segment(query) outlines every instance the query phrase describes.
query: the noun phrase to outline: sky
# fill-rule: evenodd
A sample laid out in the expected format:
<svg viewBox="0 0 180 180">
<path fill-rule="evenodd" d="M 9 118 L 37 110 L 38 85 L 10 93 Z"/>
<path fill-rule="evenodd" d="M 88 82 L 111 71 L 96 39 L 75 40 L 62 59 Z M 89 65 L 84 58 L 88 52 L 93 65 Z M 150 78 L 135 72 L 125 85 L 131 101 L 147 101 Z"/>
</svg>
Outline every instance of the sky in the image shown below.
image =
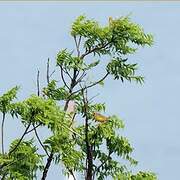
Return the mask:
<svg viewBox="0 0 180 180">
<path fill-rule="evenodd" d="M 71 25 L 75 18 L 80 15 L 84 14 L 89 18 L 93 18 L 103 24 L 108 22 L 108 16 L 117 17 L 124 16 L 130 13 L 132 21 L 142 26 L 146 32 L 153 33 L 155 44 L 151 47 L 140 48 L 136 54 L 130 56 L 131 60 L 139 65 L 139 73 L 145 76 L 145 84 L 141 86 L 135 83 L 122 83 L 109 78 L 105 83 L 104 89 L 101 89 L 99 99 L 106 103 L 107 113 L 111 115 L 115 114 L 121 117 L 125 123 L 125 129 L 123 133 L 129 138 L 134 148 L 133 156 L 140 162 L 134 170 L 149 170 L 155 172 L 160 180 L 177 180 L 179 176 L 180 152 L 180 142 L 178 139 L 180 136 L 180 117 L 179 112 L 180 102 L 179 98 L 180 86 L 180 52 L 179 48 L 180 36 L 180 2 L 95 2 L 70 2 L 0 2 L 0 85 L 1 83 L 0 95 L 15 85 L 20 85 L 21 89 L 19 95 L 20 99 L 26 98 L 31 94 L 36 92 L 36 77 L 37 69 L 39 69 L 41 74 L 41 83 L 45 83 L 45 69 L 48 57 L 54 64 L 56 55 L 60 49 L 67 48 L 69 49 L 74 48 L 73 40 L 69 35 Z M 10 118 L 6 124 L 7 131 L 5 136 L 9 142 L 11 138 L 21 134 L 23 128 L 15 128 L 16 122 Z M 62 178 L 62 174 L 58 171 L 58 167 L 54 167 L 55 169 L 51 169 L 47 180 Z"/>
</svg>

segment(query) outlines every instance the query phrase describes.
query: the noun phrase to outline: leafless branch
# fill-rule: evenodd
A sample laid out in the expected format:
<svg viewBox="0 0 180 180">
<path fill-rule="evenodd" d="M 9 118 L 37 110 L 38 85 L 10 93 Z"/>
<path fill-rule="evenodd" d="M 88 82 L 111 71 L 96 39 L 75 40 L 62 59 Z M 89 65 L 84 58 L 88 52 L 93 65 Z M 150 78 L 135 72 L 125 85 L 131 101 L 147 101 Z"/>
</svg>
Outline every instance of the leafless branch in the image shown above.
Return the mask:
<svg viewBox="0 0 180 180">
<path fill-rule="evenodd" d="M 67 168 L 70 173 L 73 177 L 74 180 L 76 180 L 76 178 L 73 172 L 73 171 L 68 168 Z"/>
<path fill-rule="evenodd" d="M 4 130 L 5 116 L 5 112 L 3 112 L 2 115 L 3 116 L 2 119 L 1 130 L 1 134 L 2 148 L 2 153 L 4 156 Z"/>
<path fill-rule="evenodd" d="M 51 152 L 48 158 L 47 157 L 47 162 L 45 167 L 43 171 L 43 174 L 41 180 L 45 180 L 47 176 L 48 171 L 50 167 L 51 163 L 53 159 L 54 154 L 52 150 Z"/>
<path fill-rule="evenodd" d="M 65 66 L 63 70 L 63 71 L 67 74 L 72 81 L 73 78 L 72 77 L 66 68 Z"/>
<path fill-rule="evenodd" d="M 27 134 L 31 132 L 35 130 L 33 129 L 35 129 L 42 125 L 42 123 L 39 124 L 35 126 L 30 130 L 25 133 Z"/>
<path fill-rule="evenodd" d="M 46 73 L 47 77 L 47 83 L 48 85 L 50 81 L 49 68 L 49 61 L 50 61 L 48 57 L 47 66 L 47 75 Z"/>
<path fill-rule="evenodd" d="M 86 56 L 92 53 L 93 52 L 98 51 L 96 50 L 100 50 L 107 47 L 111 42 L 110 40 L 109 42 L 108 42 L 105 44 L 101 46 L 96 46 L 95 48 L 91 49 L 83 54 L 82 54 L 80 58 L 82 59 Z"/>
<path fill-rule="evenodd" d="M 14 152 L 20 144 L 27 132 L 31 124 L 31 122 L 29 122 L 29 123 L 25 130 L 23 134 L 16 145 L 15 146 L 9 153 L 9 155 L 13 153 L 11 152 Z"/>
<path fill-rule="evenodd" d="M 64 78 L 63 69 L 61 65 L 60 67 L 60 71 L 62 80 L 65 86 L 65 88 L 66 86 L 68 90 L 69 89 L 70 91 L 70 89 L 66 82 Z"/>
<path fill-rule="evenodd" d="M 84 70 L 82 74 L 78 79 L 77 78 L 76 84 L 80 82 L 81 82 L 82 79 L 86 76 L 86 72 Z"/>
<path fill-rule="evenodd" d="M 87 88 L 86 88 L 82 90 L 83 97 L 84 109 L 85 125 L 85 134 L 86 150 L 87 155 L 86 153 L 87 158 L 86 156 L 87 162 L 87 167 L 86 165 L 87 173 L 85 179 L 88 180 L 92 180 L 93 170 L 93 157 L 92 146 L 89 141 L 89 137 L 88 133 L 89 131 L 89 127 L 88 129 L 89 125 L 88 120 L 89 120 L 88 113 L 88 105 L 87 92 Z"/>
<path fill-rule="evenodd" d="M 106 79 L 106 77 L 110 74 L 107 72 L 104 77 L 100 79 L 100 80 L 93 83 L 87 86 L 80 88 L 82 89 L 77 90 L 70 94 L 68 98 L 69 98 L 73 95 L 83 90 L 88 89 L 98 84 Z"/>
<path fill-rule="evenodd" d="M 81 35 L 79 38 L 78 43 L 75 35 L 74 37 L 75 43 L 78 56 L 79 57 L 80 56 L 80 52 L 79 48 L 81 40 Z"/>
<path fill-rule="evenodd" d="M 49 76 L 49 80 L 50 78 L 55 72 L 55 71 L 54 69 L 50 75 Z"/>
<path fill-rule="evenodd" d="M 37 78 L 37 94 L 39 97 L 40 93 L 40 84 L 39 79 L 40 71 L 38 69 Z"/>
<path fill-rule="evenodd" d="M 41 140 L 37 132 L 37 130 L 34 124 L 33 125 L 34 131 L 37 138 L 40 144 L 44 150 L 48 157 L 49 157 L 49 155 L 42 142 L 41 141 Z"/>
</svg>

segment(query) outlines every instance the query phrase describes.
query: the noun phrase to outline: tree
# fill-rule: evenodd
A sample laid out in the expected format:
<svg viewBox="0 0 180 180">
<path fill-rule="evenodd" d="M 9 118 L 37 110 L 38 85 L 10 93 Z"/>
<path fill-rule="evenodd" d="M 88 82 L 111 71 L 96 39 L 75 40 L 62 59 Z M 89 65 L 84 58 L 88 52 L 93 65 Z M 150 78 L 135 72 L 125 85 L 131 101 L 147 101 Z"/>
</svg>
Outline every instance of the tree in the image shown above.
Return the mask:
<svg viewBox="0 0 180 180">
<path fill-rule="evenodd" d="M 152 45 L 153 39 L 152 34 L 146 34 L 140 26 L 132 22 L 128 16 L 115 19 L 110 17 L 107 26 L 102 26 L 94 20 L 88 19 L 84 16 L 79 16 L 72 25 L 71 31 L 71 35 L 75 43 L 75 48 L 72 52 L 67 49 L 60 50 L 56 59 L 56 71 L 50 73 L 50 61 L 48 58 L 47 67 L 47 86 L 40 88 L 39 77 L 39 70 L 37 76 L 37 93 L 22 101 L 15 100 L 19 87 L 14 87 L 0 97 L 0 110 L 2 114 L 1 135 L 0 172 L 1 179 L 36 179 L 38 172 L 41 174 L 41 180 L 47 179 L 48 172 L 53 163 L 57 164 L 64 168 L 64 174 L 73 176 L 76 179 L 74 172 L 79 173 L 85 180 L 102 179 L 109 177 L 122 180 L 153 180 L 157 179 L 154 173 L 141 171 L 134 175 L 127 164 L 136 165 L 137 161 L 131 156 L 133 149 L 127 138 L 121 135 L 119 129 L 124 129 L 124 124 L 122 120 L 115 115 L 107 117 L 102 114 L 106 111 L 105 103 L 94 103 L 94 97 L 90 98 L 91 88 L 98 86 L 102 86 L 108 76 L 112 76 L 114 80 L 127 81 L 135 81 L 142 84 L 144 80 L 142 76 L 136 75 L 137 64 L 128 62 L 128 55 L 135 53 L 139 46 Z M 7 114 L 17 118 L 24 125 L 24 132 L 20 138 L 13 140 L 6 152 L 4 148 L 4 125 Z M 96 80 L 89 80 L 88 74 L 99 66 L 103 66 L 104 72 L 103 76 Z M 49 130 L 50 134 L 43 141 L 39 136 L 38 130 L 43 128 Z M 60 74 L 61 82 L 52 77 L 54 72 Z M 128 162 L 123 164 L 116 157 Z M 31 135 L 31 139 L 26 138 L 27 134 Z M 41 146 L 44 153 L 38 151 Z M 37 141 L 41 145 L 38 147 Z"/>
</svg>

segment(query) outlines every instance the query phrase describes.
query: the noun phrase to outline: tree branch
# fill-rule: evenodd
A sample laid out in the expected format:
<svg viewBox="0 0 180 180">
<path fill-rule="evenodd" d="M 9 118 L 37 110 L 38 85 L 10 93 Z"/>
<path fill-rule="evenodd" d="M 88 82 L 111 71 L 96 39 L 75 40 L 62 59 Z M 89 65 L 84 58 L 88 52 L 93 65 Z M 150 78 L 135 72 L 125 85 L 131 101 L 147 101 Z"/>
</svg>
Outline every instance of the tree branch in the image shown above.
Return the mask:
<svg viewBox="0 0 180 180">
<path fill-rule="evenodd" d="M 44 150 L 48 157 L 49 157 L 49 155 L 42 142 L 41 141 L 41 140 L 37 132 L 37 128 L 36 130 L 34 123 L 33 125 L 35 134 L 40 144 Z"/>
<path fill-rule="evenodd" d="M 83 90 L 85 90 L 94 86 L 106 79 L 106 77 L 110 74 L 107 72 L 104 77 L 100 79 L 100 80 L 93 83 L 87 86 L 85 86 L 85 87 L 73 92 L 73 93 L 70 94 L 68 98 L 69 98 L 73 95 Z"/>
<path fill-rule="evenodd" d="M 113 152 L 109 152 L 107 157 L 95 170 L 93 174 L 93 180 L 95 176 L 95 174 L 98 170 L 99 172 L 99 170 L 109 159 L 112 153 Z"/>
<path fill-rule="evenodd" d="M 1 134 L 2 148 L 2 153 L 4 156 L 4 128 L 5 116 L 5 112 L 3 112 L 2 115 L 3 115 L 2 119 L 1 130 Z"/>
<path fill-rule="evenodd" d="M 50 167 L 51 163 L 53 159 L 53 156 L 54 154 L 52 150 L 47 160 L 47 162 L 43 172 L 43 176 L 42 176 L 41 180 L 45 180 L 47 176 L 48 171 Z"/>
<path fill-rule="evenodd" d="M 86 178 L 85 176 L 86 180 L 92 180 L 93 164 L 93 159 L 92 148 L 92 144 L 91 146 L 89 142 L 88 131 L 89 131 L 88 128 L 89 124 L 88 123 L 89 118 L 88 115 L 88 111 L 87 107 L 88 103 L 87 96 L 87 89 L 84 90 L 86 91 L 85 93 L 83 89 L 82 91 L 83 97 L 84 109 L 85 125 L 85 137 L 86 147 L 87 161 L 86 170 L 87 168 Z"/>
<path fill-rule="evenodd" d="M 48 57 L 47 66 L 47 75 L 46 73 L 47 79 L 47 84 L 49 84 L 50 75 L 49 74 L 49 59 Z"/>
<path fill-rule="evenodd" d="M 70 91 L 70 89 L 66 82 L 64 78 L 63 71 L 63 69 L 61 65 L 60 67 L 60 71 L 62 80 L 65 86 L 65 88 L 66 86 L 68 90 L 69 89 Z"/>
<path fill-rule="evenodd" d="M 86 72 L 84 70 L 82 74 L 77 80 L 76 83 L 77 85 L 80 81 L 81 82 L 82 79 L 86 76 Z"/>
<path fill-rule="evenodd" d="M 75 42 L 77 53 L 78 55 L 76 56 L 80 57 L 80 50 L 79 50 L 81 39 L 81 35 L 79 38 L 78 43 L 75 35 L 74 37 Z"/>
<path fill-rule="evenodd" d="M 14 152 L 17 148 L 23 139 L 27 132 L 31 124 L 31 121 L 26 128 L 23 134 L 20 139 L 16 145 L 9 153 L 9 155 L 13 153 L 11 152 Z"/>
<path fill-rule="evenodd" d="M 65 66 L 63 71 L 68 75 L 72 82 L 72 77 L 71 76 Z"/>
<path fill-rule="evenodd" d="M 38 69 L 37 78 L 37 94 L 39 97 L 40 93 L 40 84 L 39 79 L 40 71 Z"/>
<path fill-rule="evenodd" d="M 38 127 L 42 125 L 42 123 L 41 123 L 37 125 L 32 128 L 31 130 L 27 131 L 27 133 L 25 134 L 27 134 L 33 131 Z"/>
<path fill-rule="evenodd" d="M 48 158 L 46 164 L 46 166 L 45 166 L 41 180 L 45 180 L 47 176 L 48 171 L 51 165 L 51 163 L 53 159 L 54 154 L 52 151 Z M 71 84 L 69 89 L 69 93 L 71 94 L 73 89 L 76 85 L 76 80 L 77 76 L 76 73 L 76 69 L 74 69 L 73 77 L 70 76 L 67 70 L 66 69 L 67 73 L 71 79 Z M 66 111 L 68 107 L 68 104 L 70 100 L 70 99 L 68 98 L 72 96 L 69 96 L 66 101 L 64 108 L 64 111 Z M 70 131 L 77 134 L 76 132 L 69 128 L 65 126 L 64 127 L 66 128 Z M 63 71 L 63 68 L 62 69 Z"/>
<path fill-rule="evenodd" d="M 74 180 L 76 180 L 76 178 L 73 172 L 73 171 L 68 168 L 67 168 L 70 173 L 73 177 Z"/>
<path fill-rule="evenodd" d="M 95 48 L 88 51 L 83 54 L 82 54 L 80 58 L 82 59 L 86 56 L 93 52 L 98 51 L 96 50 L 100 50 L 104 48 L 109 45 L 112 41 L 110 41 L 105 44 L 101 46 L 96 46 Z"/>
</svg>

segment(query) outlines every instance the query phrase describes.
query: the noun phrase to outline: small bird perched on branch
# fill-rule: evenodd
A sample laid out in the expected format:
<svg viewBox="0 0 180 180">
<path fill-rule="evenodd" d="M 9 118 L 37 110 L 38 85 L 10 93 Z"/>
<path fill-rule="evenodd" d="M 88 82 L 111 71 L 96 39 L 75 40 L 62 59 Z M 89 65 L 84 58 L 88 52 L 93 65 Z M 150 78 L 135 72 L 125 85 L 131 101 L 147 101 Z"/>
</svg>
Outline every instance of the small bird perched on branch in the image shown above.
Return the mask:
<svg viewBox="0 0 180 180">
<path fill-rule="evenodd" d="M 110 117 L 106 117 L 106 116 L 100 114 L 100 113 L 95 112 L 93 113 L 94 119 L 95 121 L 102 122 L 100 123 L 107 122 L 108 121 Z"/>
</svg>

